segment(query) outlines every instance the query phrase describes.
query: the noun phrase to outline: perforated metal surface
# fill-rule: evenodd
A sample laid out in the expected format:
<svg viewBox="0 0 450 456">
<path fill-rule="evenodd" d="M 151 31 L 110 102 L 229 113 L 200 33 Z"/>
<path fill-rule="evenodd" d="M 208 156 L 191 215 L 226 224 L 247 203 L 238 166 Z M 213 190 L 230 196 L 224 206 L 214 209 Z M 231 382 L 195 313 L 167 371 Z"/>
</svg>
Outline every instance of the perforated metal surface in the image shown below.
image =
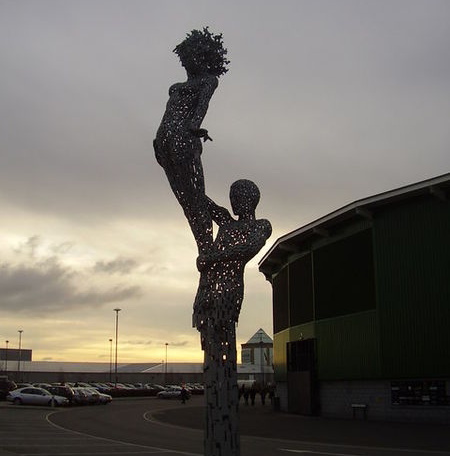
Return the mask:
<svg viewBox="0 0 450 456">
<path fill-rule="evenodd" d="M 206 195 L 201 157 L 203 141 L 210 139 L 207 130 L 200 128 L 211 98 L 218 85 L 218 77 L 226 71 L 226 51 L 222 45 L 221 35 L 213 35 L 205 28 L 203 31 L 192 31 L 175 50 L 187 72 L 187 81 L 173 85 L 169 91 L 169 100 L 154 142 L 155 155 L 158 162 L 164 169 L 172 191 L 183 209 L 197 244 L 199 253 L 197 264 L 200 275 L 199 285 L 194 304 L 193 325 L 199 330 L 204 357 L 206 408 L 205 456 L 238 456 L 240 452 L 238 414 L 238 396 L 236 358 L 236 327 L 244 295 L 244 270 L 246 263 L 258 253 L 271 233 L 270 221 L 255 218 L 255 210 L 260 198 L 259 188 L 252 182 L 243 178 L 237 181 L 230 187 L 230 201 L 235 218 L 224 208 L 217 205 Z M 217 236 L 213 238 L 212 222 L 218 225 Z"/>
</svg>

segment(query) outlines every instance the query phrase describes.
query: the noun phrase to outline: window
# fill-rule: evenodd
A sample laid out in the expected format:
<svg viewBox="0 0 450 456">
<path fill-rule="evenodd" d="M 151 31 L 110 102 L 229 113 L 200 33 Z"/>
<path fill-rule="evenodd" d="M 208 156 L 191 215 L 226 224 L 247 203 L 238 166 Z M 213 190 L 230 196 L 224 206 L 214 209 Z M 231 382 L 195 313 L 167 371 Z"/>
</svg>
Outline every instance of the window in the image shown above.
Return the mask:
<svg viewBox="0 0 450 456">
<path fill-rule="evenodd" d="M 312 268 L 311 259 L 311 254 L 309 254 L 296 260 L 289 265 L 289 315 L 290 319 L 289 326 L 293 326 L 312 321 L 314 319 L 313 302 Z"/>
<path fill-rule="evenodd" d="M 286 267 L 273 279 L 273 318 L 274 334 L 287 328 L 289 324 L 288 307 L 288 268 Z"/>
<path fill-rule="evenodd" d="M 372 240 L 371 229 L 360 232 L 320 248 L 313 252 L 314 270 L 314 287 L 316 319 L 323 319 L 368 310 L 376 307 Z"/>
</svg>

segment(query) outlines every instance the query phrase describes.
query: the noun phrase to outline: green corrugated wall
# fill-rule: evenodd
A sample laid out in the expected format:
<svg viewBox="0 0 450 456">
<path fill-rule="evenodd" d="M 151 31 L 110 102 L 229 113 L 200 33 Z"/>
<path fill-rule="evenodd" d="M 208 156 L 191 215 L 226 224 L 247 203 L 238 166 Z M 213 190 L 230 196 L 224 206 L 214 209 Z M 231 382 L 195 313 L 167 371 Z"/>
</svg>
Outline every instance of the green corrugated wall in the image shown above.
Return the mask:
<svg viewBox="0 0 450 456">
<path fill-rule="evenodd" d="M 289 329 L 287 329 L 274 334 L 273 353 L 275 381 L 287 381 L 287 360 L 286 345 L 290 340 L 289 333 Z"/>
<path fill-rule="evenodd" d="M 443 201 L 429 196 L 384 211 L 376 216 L 374 223 L 375 256 L 382 367 L 382 375 L 387 378 L 410 377 L 442 377 L 450 375 L 450 207 L 449 201 Z"/>
<path fill-rule="evenodd" d="M 303 339 L 310 339 L 315 337 L 315 322 L 311 322 L 301 325 L 295 326 L 275 334 L 274 335 L 274 361 L 275 381 L 287 381 L 287 359 L 286 346 L 287 342 Z"/>
<path fill-rule="evenodd" d="M 429 195 L 413 199 L 399 205 L 388 206 L 374 213 L 372 224 L 375 269 L 376 309 L 312 322 L 289 328 L 274 334 L 274 356 L 276 381 L 286 380 L 286 343 L 301 338 L 315 337 L 317 341 L 318 375 L 320 379 L 420 378 L 450 377 L 450 203 Z"/>
<path fill-rule="evenodd" d="M 355 379 L 376 378 L 380 377 L 380 356 L 378 338 L 378 329 L 376 311 L 372 310 L 355 314 L 316 321 L 317 352 L 318 364 L 318 376 L 319 380 Z"/>
</svg>

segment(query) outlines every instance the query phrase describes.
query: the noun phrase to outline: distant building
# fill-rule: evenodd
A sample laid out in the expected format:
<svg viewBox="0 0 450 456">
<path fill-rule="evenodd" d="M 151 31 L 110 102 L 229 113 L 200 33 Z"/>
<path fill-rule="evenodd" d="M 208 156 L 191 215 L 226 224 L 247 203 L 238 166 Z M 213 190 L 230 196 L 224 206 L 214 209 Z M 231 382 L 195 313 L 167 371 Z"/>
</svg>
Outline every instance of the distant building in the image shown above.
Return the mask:
<svg viewBox="0 0 450 456">
<path fill-rule="evenodd" d="M 450 263 L 450 174 L 438 177 L 357 201 L 279 238 L 260 262 L 259 268 L 273 286 L 274 359 L 275 377 L 281 408 L 296 413 L 343 417 L 350 417 L 355 413 L 378 419 L 450 422 Z"/>
<path fill-rule="evenodd" d="M 0 349 L 0 373 L 7 373 L 11 379 L 22 382 L 50 382 L 100 381 L 104 382 L 113 381 L 115 376 L 114 367 L 111 363 L 99 362 L 69 362 L 47 361 L 32 361 L 32 350 L 22 349 L 21 354 L 20 372 L 18 363 L 19 357 L 19 349 Z M 124 383 L 162 383 L 203 382 L 203 363 L 168 363 L 160 362 L 158 363 L 118 363 L 117 369 L 118 381 Z M 249 362 L 237 366 L 238 378 L 265 383 L 273 382 L 273 340 L 261 329 L 245 344 L 241 345 L 248 358 Z"/>
<path fill-rule="evenodd" d="M 0 360 L 1 364 L 3 364 L 15 361 L 32 361 L 32 349 L 22 349 L 0 348 Z"/>
<path fill-rule="evenodd" d="M 263 329 L 259 329 L 245 344 L 241 344 L 241 362 L 243 365 L 250 364 L 266 368 L 272 368 L 273 362 L 273 341 Z"/>
<path fill-rule="evenodd" d="M 265 384 L 273 382 L 273 341 L 261 327 L 247 342 L 241 345 L 241 365 L 238 365 L 238 373 L 239 377 L 257 381 L 258 383 Z"/>
</svg>

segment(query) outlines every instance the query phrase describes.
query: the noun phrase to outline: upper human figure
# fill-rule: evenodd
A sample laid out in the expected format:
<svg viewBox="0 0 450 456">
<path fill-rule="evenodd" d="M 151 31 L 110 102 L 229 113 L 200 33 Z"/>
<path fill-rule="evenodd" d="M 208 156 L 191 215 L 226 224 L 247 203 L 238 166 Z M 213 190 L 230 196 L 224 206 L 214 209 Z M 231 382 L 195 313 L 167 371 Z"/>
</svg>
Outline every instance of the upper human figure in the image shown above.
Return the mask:
<svg viewBox="0 0 450 456">
<path fill-rule="evenodd" d="M 210 99 L 218 85 L 218 78 L 227 71 L 226 65 L 230 62 L 225 58 L 227 52 L 223 45 L 221 35 L 214 35 L 205 27 L 202 31 L 194 30 L 174 49 L 187 73 L 187 81 L 171 85 L 165 112 L 153 143 L 156 159 L 164 169 L 173 192 L 183 209 L 193 232 L 200 252 L 206 251 L 212 243 L 212 223 L 206 207 L 205 187 L 202 162 L 201 163 L 202 141 L 210 139 L 207 129 L 200 128 L 208 108 Z"/>
</svg>

